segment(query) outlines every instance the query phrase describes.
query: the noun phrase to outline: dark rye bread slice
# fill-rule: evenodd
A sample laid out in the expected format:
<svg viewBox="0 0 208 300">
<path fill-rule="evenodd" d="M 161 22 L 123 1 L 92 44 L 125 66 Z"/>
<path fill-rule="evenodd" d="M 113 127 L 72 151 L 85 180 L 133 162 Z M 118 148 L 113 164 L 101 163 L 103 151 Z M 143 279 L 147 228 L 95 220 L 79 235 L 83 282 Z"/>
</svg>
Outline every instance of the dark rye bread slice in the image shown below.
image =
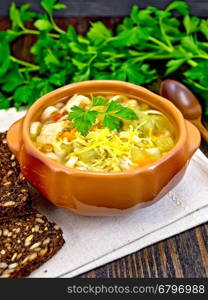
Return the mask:
<svg viewBox="0 0 208 300">
<path fill-rule="evenodd" d="M 26 214 L 30 209 L 30 200 L 29 196 L 27 183 L 22 173 L 21 173 L 19 165 L 15 157 L 11 152 L 8 147 L 6 137 L 6 132 L 0 134 L 0 222 L 17 216 Z"/>
<path fill-rule="evenodd" d="M 64 244 L 63 233 L 59 226 L 52 222 L 48 221 L 46 217 L 42 215 L 36 210 L 32 209 L 30 214 L 12 219 L 6 222 L 0 223 L 0 278 L 19 278 L 28 276 L 29 274 L 40 266 L 53 256 Z"/>
</svg>

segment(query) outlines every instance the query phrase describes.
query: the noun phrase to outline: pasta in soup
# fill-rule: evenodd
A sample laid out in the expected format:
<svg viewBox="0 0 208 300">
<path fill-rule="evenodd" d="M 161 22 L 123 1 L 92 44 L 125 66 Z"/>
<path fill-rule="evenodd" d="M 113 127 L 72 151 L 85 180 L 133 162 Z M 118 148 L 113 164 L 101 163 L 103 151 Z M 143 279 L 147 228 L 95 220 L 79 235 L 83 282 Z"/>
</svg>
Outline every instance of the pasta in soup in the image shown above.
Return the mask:
<svg viewBox="0 0 208 300">
<path fill-rule="evenodd" d="M 66 102 L 61 101 L 55 105 L 46 107 L 37 121 L 31 123 L 30 130 L 30 135 L 35 146 L 49 158 L 63 164 L 68 167 L 83 170 L 97 172 L 119 172 L 134 169 L 148 165 L 158 160 L 168 153 L 175 146 L 175 136 L 173 126 L 166 116 L 161 112 L 148 106 L 148 105 L 123 95 L 105 96 L 93 96 L 75 95 Z"/>
</svg>

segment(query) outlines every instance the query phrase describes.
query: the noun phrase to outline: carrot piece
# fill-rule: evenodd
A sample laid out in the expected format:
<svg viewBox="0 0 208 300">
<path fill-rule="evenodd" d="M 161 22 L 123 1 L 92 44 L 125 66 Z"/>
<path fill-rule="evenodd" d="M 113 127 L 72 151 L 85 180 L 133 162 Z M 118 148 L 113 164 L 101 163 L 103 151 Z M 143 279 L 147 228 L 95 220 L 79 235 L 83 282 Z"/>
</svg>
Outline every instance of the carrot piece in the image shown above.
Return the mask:
<svg viewBox="0 0 208 300">
<path fill-rule="evenodd" d="M 52 117 L 52 121 L 56 122 L 57 121 L 62 117 L 63 117 L 63 114 L 61 113 L 57 113 Z"/>
<path fill-rule="evenodd" d="M 141 167 L 145 166 L 152 163 L 152 160 L 150 158 L 146 158 L 140 161 L 138 161 L 138 166 Z"/>
<path fill-rule="evenodd" d="M 62 138 L 65 138 L 69 141 L 71 141 L 75 139 L 76 137 L 75 132 L 76 134 L 76 129 L 74 128 L 69 132 L 67 131 L 62 134 Z"/>
<path fill-rule="evenodd" d="M 75 129 L 77 128 L 73 128 L 69 131 L 73 134 L 75 134 L 77 130 Z"/>
<path fill-rule="evenodd" d="M 94 131 L 99 127 L 97 125 L 93 125 L 90 130 L 90 131 Z"/>
<path fill-rule="evenodd" d="M 98 123 L 93 125 L 90 130 L 92 131 L 96 131 L 94 130 L 101 128 L 102 126 L 100 122 Z"/>
<path fill-rule="evenodd" d="M 53 146 L 50 144 L 46 144 L 41 147 L 41 151 L 45 153 L 52 152 L 53 150 Z"/>
</svg>

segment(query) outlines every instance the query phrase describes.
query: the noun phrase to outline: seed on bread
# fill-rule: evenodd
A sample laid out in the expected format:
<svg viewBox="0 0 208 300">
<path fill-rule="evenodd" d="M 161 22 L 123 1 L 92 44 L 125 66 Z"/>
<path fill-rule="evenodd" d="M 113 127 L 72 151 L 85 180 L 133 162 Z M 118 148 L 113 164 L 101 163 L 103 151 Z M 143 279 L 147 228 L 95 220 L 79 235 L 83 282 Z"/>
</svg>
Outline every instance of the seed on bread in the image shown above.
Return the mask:
<svg viewBox="0 0 208 300">
<path fill-rule="evenodd" d="M 15 157 L 11 152 L 8 147 L 6 137 L 7 132 L 3 132 L 5 133 L 0 133 L 0 222 L 4 221 L 17 216 L 24 215 L 29 211 L 31 206 L 31 202 L 29 198 L 29 195 L 27 183 L 22 173 L 21 173 L 19 165 Z"/>
<path fill-rule="evenodd" d="M 34 209 L 31 208 L 30 214 L 20 217 L 14 218 L 8 221 L 0 223 L 0 231 L 2 236 L 0 240 L 0 278 L 12 278 L 25 277 L 49 259 L 63 246 L 64 242 L 61 229 L 55 229 L 56 224 L 47 220 L 46 216 L 39 215 L 38 218 L 41 218 L 42 222 L 37 224 L 37 217 L 38 212 Z M 48 231 L 43 230 L 47 226 Z M 16 236 L 15 240 L 13 237 L 14 233 Z"/>
<path fill-rule="evenodd" d="M 14 206 L 15 204 L 15 202 L 13 201 L 10 201 L 6 202 L 2 205 L 6 207 L 10 206 Z"/>
</svg>

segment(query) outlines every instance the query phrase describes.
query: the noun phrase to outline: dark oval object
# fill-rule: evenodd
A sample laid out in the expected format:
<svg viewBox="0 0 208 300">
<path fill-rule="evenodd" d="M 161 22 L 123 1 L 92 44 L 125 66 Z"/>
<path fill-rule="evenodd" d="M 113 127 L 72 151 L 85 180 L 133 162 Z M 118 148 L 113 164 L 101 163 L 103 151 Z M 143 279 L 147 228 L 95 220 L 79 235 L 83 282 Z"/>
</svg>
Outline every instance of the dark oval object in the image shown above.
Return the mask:
<svg viewBox="0 0 208 300">
<path fill-rule="evenodd" d="M 185 119 L 194 120 L 200 118 L 202 114 L 202 111 L 201 106 L 199 102 L 192 92 L 185 86 L 179 82 L 174 80 L 168 79 L 164 81 L 163 81 L 161 85 L 160 94 L 165 98 L 166 98 L 172 102 L 182 113 L 185 118 Z"/>
</svg>

